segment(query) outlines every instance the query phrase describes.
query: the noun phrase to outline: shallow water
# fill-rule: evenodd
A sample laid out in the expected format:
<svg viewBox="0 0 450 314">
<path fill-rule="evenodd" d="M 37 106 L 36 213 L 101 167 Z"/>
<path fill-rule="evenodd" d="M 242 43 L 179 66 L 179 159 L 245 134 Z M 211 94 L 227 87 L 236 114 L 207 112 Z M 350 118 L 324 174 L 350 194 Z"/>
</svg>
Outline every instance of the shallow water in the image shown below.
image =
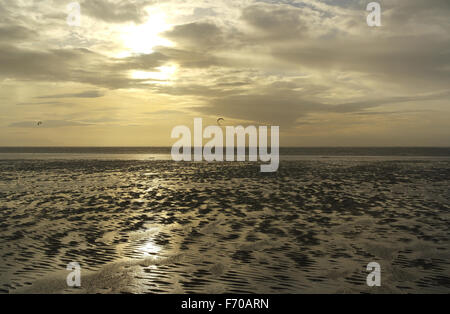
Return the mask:
<svg viewBox="0 0 450 314">
<path fill-rule="evenodd" d="M 450 161 L 443 159 L 370 160 L 340 157 L 335 158 L 283 161 L 277 173 L 259 173 L 259 165 L 251 163 L 177 163 L 161 160 L 146 161 L 120 160 L 0 160 L 0 291 L 4 293 L 27 292 L 64 292 L 247 293 L 293 293 L 316 292 L 329 293 L 392 292 L 405 293 L 450 292 L 449 199 Z M 66 264 L 77 261 L 82 267 L 82 289 L 68 289 L 65 282 Z M 366 265 L 373 260 L 381 264 L 382 287 L 369 289 L 366 284 Z"/>
</svg>

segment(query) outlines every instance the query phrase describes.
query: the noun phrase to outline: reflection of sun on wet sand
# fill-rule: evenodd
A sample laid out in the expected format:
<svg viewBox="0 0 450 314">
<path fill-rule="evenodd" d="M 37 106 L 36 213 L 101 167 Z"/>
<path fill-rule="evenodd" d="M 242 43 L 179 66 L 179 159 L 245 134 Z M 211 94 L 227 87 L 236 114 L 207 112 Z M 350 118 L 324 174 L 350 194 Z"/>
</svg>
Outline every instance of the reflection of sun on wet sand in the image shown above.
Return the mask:
<svg viewBox="0 0 450 314">
<path fill-rule="evenodd" d="M 1 292 L 58 293 L 100 293 L 206 293 L 241 292 L 270 293 L 333 292 L 347 293 L 362 292 L 450 292 L 450 250 L 448 235 L 449 183 L 449 161 L 360 161 L 330 158 L 318 161 L 284 161 L 277 173 L 263 174 L 255 163 L 175 163 L 168 161 L 0 161 L 0 225 L 0 288 Z M 382 287 L 373 289 L 366 286 L 366 265 L 374 260 L 382 266 Z M 77 261 L 82 267 L 81 289 L 66 287 L 66 264 Z M 21 183 L 17 183 L 17 172 L 21 173 Z"/>
</svg>

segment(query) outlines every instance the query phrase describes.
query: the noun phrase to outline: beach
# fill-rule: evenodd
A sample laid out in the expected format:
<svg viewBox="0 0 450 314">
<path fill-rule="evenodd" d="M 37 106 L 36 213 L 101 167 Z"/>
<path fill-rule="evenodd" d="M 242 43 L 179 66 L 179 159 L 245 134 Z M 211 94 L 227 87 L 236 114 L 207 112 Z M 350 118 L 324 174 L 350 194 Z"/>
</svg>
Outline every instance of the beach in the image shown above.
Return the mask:
<svg viewBox="0 0 450 314">
<path fill-rule="evenodd" d="M 258 163 L 244 162 L 221 163 L 193 162 L 174 162 L 170 160 L 114 160 L 30 159 L 0 160 L 0 293 L 450 293 L 450 287 L 449 194 L 450 158 L 354 158 L 341 156 L 324 158 L 304 158 L 282 161 L 277 173 L 260 173 Z M 77 262 L 81 267 L 81 288 L 71 288 L 66 285 L 67 263 Z M 381 265 L 381 287 L 367 287 L 367 266 L 372 261 Z"/>
</svg>

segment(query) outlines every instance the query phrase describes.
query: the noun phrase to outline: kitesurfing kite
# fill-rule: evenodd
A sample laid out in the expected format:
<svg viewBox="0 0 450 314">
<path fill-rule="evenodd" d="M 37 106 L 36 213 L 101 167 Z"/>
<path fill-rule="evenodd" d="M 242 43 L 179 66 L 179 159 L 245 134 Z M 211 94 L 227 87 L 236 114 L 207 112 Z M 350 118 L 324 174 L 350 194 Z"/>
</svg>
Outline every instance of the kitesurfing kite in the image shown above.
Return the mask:
<svg viewBox="0 0 450 314">
<path fill-rule="evenodd" d="M 222 118 L 218 118 L 220 119 L 217 119 L 217 123 L 220 127 L 221 126 L 220 122 L 222 121 L 226 121 Z"/>
</svg>

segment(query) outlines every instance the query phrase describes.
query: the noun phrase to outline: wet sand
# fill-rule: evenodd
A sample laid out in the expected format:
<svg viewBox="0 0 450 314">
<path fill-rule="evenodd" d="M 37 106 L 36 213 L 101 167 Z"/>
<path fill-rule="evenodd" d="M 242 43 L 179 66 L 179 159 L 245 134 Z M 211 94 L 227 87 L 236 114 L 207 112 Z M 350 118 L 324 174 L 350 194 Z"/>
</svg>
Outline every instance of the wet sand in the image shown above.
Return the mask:
<svg viewBox="0 0 450 314">
<path fill-rule="evenodd" d="M 277 173 L 259 173 L 259 165 L 251 163 L 175 163 L 171 161 L 101 161 L 91 160 L 69 161 L 5 160 L 0 162 L 0 293 L 7 293 L 326 293 L 450 293 L 450 207 L 449 194 L 450 162 L 445 160 L 364 160 L 326 158 L 318 160 L 283 161 Z M 81 288 L 75 289 L 66 287 L 66 264 L 77 261 L 82 267 Z M 373 260 L 381 265 L 382 287 L 369 288 L 366 284 L 366 265 Z"/>
</svg>

